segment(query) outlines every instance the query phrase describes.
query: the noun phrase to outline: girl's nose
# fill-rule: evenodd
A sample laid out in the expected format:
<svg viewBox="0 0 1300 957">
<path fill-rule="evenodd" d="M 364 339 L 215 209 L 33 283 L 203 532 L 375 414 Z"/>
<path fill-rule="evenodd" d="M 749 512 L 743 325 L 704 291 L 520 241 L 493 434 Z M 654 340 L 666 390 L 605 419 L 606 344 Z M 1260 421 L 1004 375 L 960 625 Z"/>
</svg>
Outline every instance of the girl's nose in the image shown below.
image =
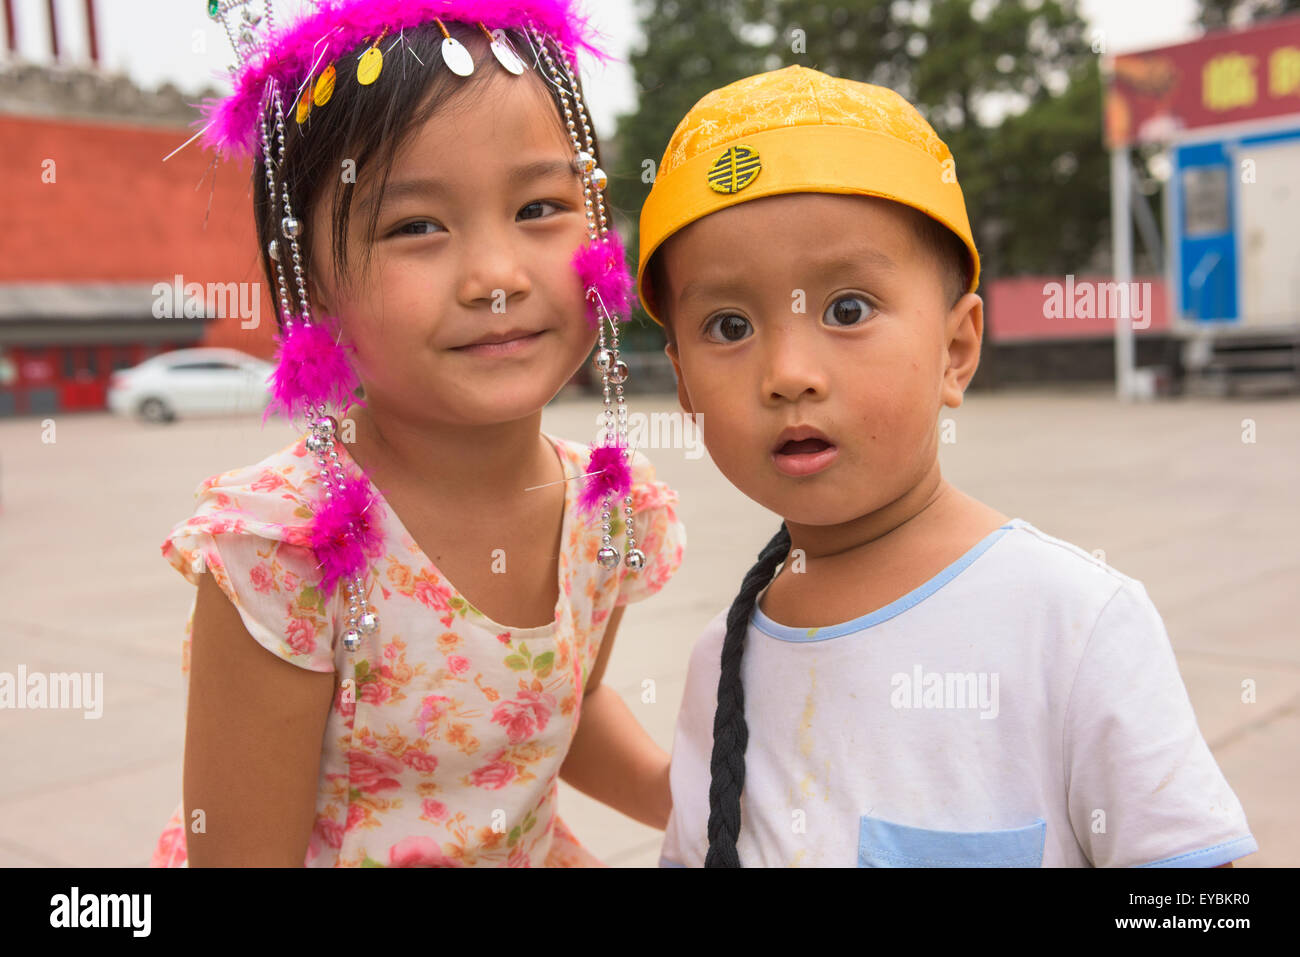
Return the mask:
<svg viewBox="0 0 1300 957">
<path fill-rule="evenodd" d="M 761 386 L 765 402 L 775 402 L 825 398 L 828 393 L 827 367 L 829 358 L 823 354 L 824 343 L 810 323 L 796 321 L 774 324 L 760 353 L 760 360 L 763 364 Z"/>
<path fill-rule="evenodd" d="M 490 236 L 484 236 L 464 250 L 457 297 L 467 306 L 480 307 L 485 304 L 500 312 L 504 312 L 508 305 L 531 291 L 531 282 L 520 252 L 503 231 Z"/>
</svg>

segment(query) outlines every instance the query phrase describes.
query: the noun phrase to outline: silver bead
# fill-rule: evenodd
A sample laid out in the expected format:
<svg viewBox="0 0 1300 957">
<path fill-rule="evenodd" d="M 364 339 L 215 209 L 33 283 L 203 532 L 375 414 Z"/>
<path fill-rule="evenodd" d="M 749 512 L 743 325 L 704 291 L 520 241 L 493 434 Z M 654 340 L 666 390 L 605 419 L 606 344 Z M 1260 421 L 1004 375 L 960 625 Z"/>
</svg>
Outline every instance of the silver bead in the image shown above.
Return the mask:
<svg viewBox="0 0 1300 957">
<path fill-rule="evenodd" d="M 603 373 L 609 372 L 615 362 L 615 355 L 612 351 L 602 348 L 595 353 L 594 360 L 595 369 Z"/>
<path fill-rule="evenodd" d="M 629 372 L 628 367 L 625 362 L 620 359 L 614 363 L 609 372 L 609 376 L 610 382 L 619 385 L 627 381 Z"/>
<path fill-rule="evenodd" d="M 592 171 L 597 167 L 593 156 L 584 150 L 577 153 L 577 161 L 580 172 L 584 173 L 588 173 Z"/>
<path fill-rule="evenodd" d="M 288 238 L 293 239 L 298 238 L 301 233 L 301 224 L 299 220 L 294 217 L 289 216 L 282 219 L 282 232 Z"/>
<path fill-rule="evenodd" d="M 633 570 L 640 570 L 644 567 L 645 561 L 645 555 L 641 550 L 633 548 L 627 554 L 625 560 L 626 565 Z"/>
<path fill-rule="evenodd" d="M 280 254 L 278 240 L 273 240 L 269 243 L 268 252 L 271 259 L 276 262 L 280 262 Z"/>
<path fill-rule="evenodd" d="M 593 183 L 597 189 L 603 190 L 607 186 L 608 180 L 607 174 L 601 168 L 595 168 L 591 174 Z"/>
<path fill-rule="evenodd" d="M 326 437 L 316 432 L 312 432 L 307 438 L 305 444 L 308 450 L 314 453 L 318 453 L 324 451 L 329 445 L 330 440 Z"/>
<path fill-rule="evenodd" d="M 336 419 L 331 416 L 318 416 L 312 423 L 312 428 L 317 431 L 331 434 L 335 433 L 338 424 Z"/>
<path fill-rule="evenodd" d="M 367 634 L 373 633 L 378 628 L 378 618 L 376 613 L 372 611 L 367 611 L 359 618 L 359 627 L 361 631 Z"/>
<path fill-rule="evenodd" d="M 597 554 L 597 560 L 602 567 L 609 569 L 616 567 L 619 561 L 619 554 L 613 547 L 605 546 L 600 549 Z"/>
<path fill-rule="evenodd" d="M 349 629 L 345 634 L 343 638 L 344 647 L 350 652 L 356 651 L 361 642 L 361 634 L 355 629 Z"/>
</svg>

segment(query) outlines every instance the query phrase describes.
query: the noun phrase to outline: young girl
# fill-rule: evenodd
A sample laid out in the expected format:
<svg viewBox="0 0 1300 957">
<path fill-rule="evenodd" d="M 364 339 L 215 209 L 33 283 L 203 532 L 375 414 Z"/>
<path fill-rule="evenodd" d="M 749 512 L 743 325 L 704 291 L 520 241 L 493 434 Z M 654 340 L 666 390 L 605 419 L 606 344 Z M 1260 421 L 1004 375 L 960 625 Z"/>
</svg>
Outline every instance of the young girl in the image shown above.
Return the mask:
<svg viewBox="0 0 1300 957">
<path fill-rule="evenodd" d="M 198 590 L 184 648 L 188 706 L 183 800 L 154 852 L 155 866 L 598 866 L 556 814 L 557 778 L 654 827 L 667 823 L 667 760 L 601 679 L 624 605 L 658 591 L 680 565 L 685 537 L 673 509 L 676 496 L 627 445 L 615 316 L 625 311 L 631 283 L 605 209 L 598 150 L 582 100 L 573 52 L 591 44 L 568 2 L 347 2 L 331 3 L 287 28 L 243 13 L 249 4 L 224 2 L 215 13 L 239 33 L 235 93 L 212 112 L 205 136 L 227 152 L 255 151 L 256 220 L 283 333 L 274 395 L 284 413 L 309 420 L 308 434 L 263 461 L 202 482 L 195 514 L 169 535 L 162 553 Z M 596 363 L 604 378 L 608 429 L 595 450 L 540 432 L 542 411 L 599 342 Z M 359 385 L 365 402 L 342 418 Z"/>
<path fill-rule="evenodd" d="M 691 110 L 671 139 L 641 218 L 641 298 L 665 325 L 684 410 L 700 415 L 706 444 L 719 469 L 743 492 L 785 519 L 727 611 L 711 621 L 692 656 L 672 753 L 672 811 L 661 862 L 689 866 L 1220 866 L 1257 849 L 1242 810 L 1200 734 L 1159 615 L 1142 585 L 1069 544 L 964 495 L 939 474 L 936 422 L 942 407 L 958 407 L 978 361 L 982 327 L 978 258 L 950 152 L 916 110 L 891 91 L 794 66 L 737 82 L 708 95 Z"/>
</svg>

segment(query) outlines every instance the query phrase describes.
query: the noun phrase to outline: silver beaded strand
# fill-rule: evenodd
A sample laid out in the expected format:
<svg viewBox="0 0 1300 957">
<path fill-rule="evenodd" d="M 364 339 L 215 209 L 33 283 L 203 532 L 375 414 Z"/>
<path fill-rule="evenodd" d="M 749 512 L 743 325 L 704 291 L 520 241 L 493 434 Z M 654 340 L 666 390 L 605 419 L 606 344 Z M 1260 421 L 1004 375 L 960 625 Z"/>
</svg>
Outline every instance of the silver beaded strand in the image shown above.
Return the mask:
<svg viewBox="0 0 1300 957">
<path fill-rule="evenodd" d="M 310 432 L 305 442 L 306 448 L 315 455 L 324 494 L 327 500 L 333 499 L 335 487 L 341 490 L 347 481 L 335 445 L 338 423 L 328 412 L 326 405 L 320 402 L 310 417 Z M 373 634 L 378 628 L 378 615 L 369 607 L 362 574 L 356 574 L 347 582 L 348 604 L 348 625 L 343 637 L 343 644 L 347 651 L 354 652 L 359 648 L 362 634 Z M 310 324 L 311 316 L 298 238 L 301 233 L 301 223 L 293 214 L 287 183 L 281 182 L 281 192 L 284 213 L 280 231 L 289 242 L 294 268 L 301 318 L 304 324 Z M 279 241 L 270 242 L 269 253 L 276 264 L 283 321 L 287 327 L 293 324 L 293 315 Z M 278 169 L 284 170 L 285 128 L 280 90 L 273 91 L 278 152 Z M 276 190 L 272 171 L 270 137 L 263 125 L 263 144 L 267 170 L 268 192 L 274 205 Z"/>
<path fill-rule="evenodd" d="M 567 129 L 576 153 L 578 166 L 583 178 L 585 205 L 590 241 L 603 240 L 609 230 L 603 195 L 608 176 L 596 166 L 591 128 L 577 81 L 564 57 L 564 74 L 568 80 L 566 84 L 543 38 L 530 22 L 529 28 L 558 90 L 571 96 L 578 111 L 577 121 L 566 99 L 561 95 Z M 629 369 L 619 356 L 618 326 L 602 303 L 598 311 L 609 324 L 610 334 L 607 344 L 604 320 L 600 325 L 598 346 L 594 359 L 595 366 L 602 376 L 606 441 L 617 433 L 624 459 L 629 458 L 627 416 L 624 389 Z M 620 557 L 612 544 L 611 529 L 612 495 L 607 495 L 602 504 L 601 516 L 602 542 L 596 558 L 604 568 L 614 568 Z M 633 517 L 633 500 L 630 494 L 624 498 L 624 519 L 627 541 L 626 565 L 633 570 L 640 570 L 645 564 L 645 554 L 636 547 Z M 614 385 L 618 416 L 616 425 L 611 405 L 610 383 Z M 583 141 L 578 138 L 577 127 L 579 121 L 583 130 Z"/>
</svg>

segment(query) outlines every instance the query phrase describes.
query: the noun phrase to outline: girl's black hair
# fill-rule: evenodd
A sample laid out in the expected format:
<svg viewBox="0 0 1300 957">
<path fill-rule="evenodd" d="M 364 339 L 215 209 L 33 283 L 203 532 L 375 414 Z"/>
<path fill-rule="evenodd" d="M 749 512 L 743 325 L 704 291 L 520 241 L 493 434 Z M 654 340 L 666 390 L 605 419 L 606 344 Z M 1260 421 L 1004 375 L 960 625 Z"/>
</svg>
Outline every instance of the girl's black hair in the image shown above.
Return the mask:
<svg viewBox="0 0 1300 957">
<path fill-rule="evenodd" d="M 440 53 L 443 35 L 434 22 L 404 31 L 400 39 L 383 41 L 384 69 L 372 86 L 361 86 L 356 77 L 356 63 L 371 43 L 363 43 L 336 61 L 337 75 L 334 93 L 326 106 L 312 108 L 305 123 L 297 124 L 294 90 L 281 90 L 285 130 L 284 167 L 274 169 L 277 192 L 288 188 L 295 218 L 304 224 L 298 242 L 313 307 L 318 287 L 310 282 L 312 251 L 319 239 L 310 227 L 317 204 L 333 199 L 331 222 L 334 271 L 346 288 L 355 280 L 348 263 L 348 235 L 353 196 L 363 176 L 378 177 L 376 196 L 385 190 L 395 158 L 405 141 L 460 93 L 467 95 L 455 105 L 467 110 L 489 74 L 502 71 L 481 31 L 474 25 L 446 21 L 446 28 L 474 56 L 475 70 L 468 78 L 451 74 Z M 298 309 L 292 257 L 281 231 L 282 198 L 268 196 L 265 161 L 259 140 L 252 172 L 254 212 L 263 268 L 281 330 L 278 277 L 267 247 L 278 238 L 292 308 Z M 555 105 L 559 131 L 568 139 L 564 113 L 566 98 L 555 88 L 544 58 L 534 65 L 530 37 L 518 29 L 504 31 L 528 68 L 520 81 L 543 83 Z M 377 207 L 370 214 L 363 247 L 362 274 L 369 268 L 380 211 Z M 564 55 L 552 39 L 546 44 L 564 80 Z M 272 162 L 278 162 L 278 144 L 273 120 L 270 129 Z M 592 130 L 593 156 L 601 166 L 599 142 Z M 351 160 L 351 176 L 345 177 L 345 161 Z"/>
<path fill-rule="evenodd" d="M 745 778 L 744 756 L 748 738 L 748 731 L 744 713 L 744 699 L 741 666 L 746 635 L 759 593 L 771 582 L 779 566 L 787 557 L 791 542 L 785 523 L 761 552 L 755 565 L 749 570 L 728 613 L 726 635 L 722 650 L 711 762 L 710 811 L 707 828 L 709 843 L 705 867 L 740 867 L 736 844 L 741 824 L 740 800 Z"/>
</svg>

